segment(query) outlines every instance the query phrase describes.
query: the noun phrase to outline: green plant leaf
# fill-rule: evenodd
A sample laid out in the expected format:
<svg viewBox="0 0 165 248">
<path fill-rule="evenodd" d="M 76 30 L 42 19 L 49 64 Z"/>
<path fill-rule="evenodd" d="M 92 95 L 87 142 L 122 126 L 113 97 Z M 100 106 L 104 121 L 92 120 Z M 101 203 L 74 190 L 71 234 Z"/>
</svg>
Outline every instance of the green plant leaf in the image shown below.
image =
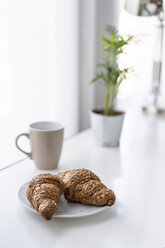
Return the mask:
<svg viewBox="0 0 165 248">
<path fill-rule="evenodd" d="M 122 81 L 126 79 L 129 72 L 130 72 L 130 68 L 126 68 L 122 70 L 119 69 L 118 63 L 118 59 L 119 55 L 124 54 L 125 46 L 126 46 L 134 39 L 134 35 L 127 34 L 125 37 L 119 34 L 117 30 L 113 27 L 108 25 L 106 25 L 105 29 L 107 34 L 106 35 L 102 35 L 102 45 L 104 54 L 104 58 L 102 63 L 97 66 L 102 70 L 100 72 L 96 73 L 94 78 L 92 79 L 90 83 L 95 83 L 93 82 L 101 81 L 104 83 L 106 91 L 105 101 L 104 114 L 113 113 L 114 108 L 115 104 L 114 104 L 118 91 L 119 87 L 122 82 Z"/>
</svg>

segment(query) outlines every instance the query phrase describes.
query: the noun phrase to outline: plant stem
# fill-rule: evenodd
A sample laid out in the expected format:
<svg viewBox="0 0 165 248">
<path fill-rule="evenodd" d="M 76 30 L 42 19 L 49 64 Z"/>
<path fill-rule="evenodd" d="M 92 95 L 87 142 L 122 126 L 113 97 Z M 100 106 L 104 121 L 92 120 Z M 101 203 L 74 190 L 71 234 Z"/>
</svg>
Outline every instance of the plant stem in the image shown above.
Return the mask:
<svg viewBox="0 0 165 248">
<path fill-rule="evenodd" d="M 113 115 L 114 109 L 114 97 L 115 99 L 114 93 L 114 89 L 113 85 L 109 84 L 106 88 L 105 104 L 104 105 L 104 115 Z"/>
<path fill-rule="evenodd" d="M 104 107 L 104 115 L 108 115 L 109 111 L 109 107 L 110 97 L 110 89 L 109 84 L 106 88 L 105 104 Z"/>
<path fill-rule="evenodd" d="M 109 110 L 109 114 L 112 115 L 113 115 L 114 111 L 114 101 L 115 97 L 114 92 L 114 88 L 113 84 L 110 88 L 110 97 Z"/>
</svg>

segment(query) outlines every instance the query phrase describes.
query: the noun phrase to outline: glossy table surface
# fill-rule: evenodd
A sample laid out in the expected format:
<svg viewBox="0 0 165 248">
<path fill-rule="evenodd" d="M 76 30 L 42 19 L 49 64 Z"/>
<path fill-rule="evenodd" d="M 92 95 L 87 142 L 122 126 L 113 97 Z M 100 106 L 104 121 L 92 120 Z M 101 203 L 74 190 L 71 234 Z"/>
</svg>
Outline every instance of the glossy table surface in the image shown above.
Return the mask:
<svg viewBox="0 0 165 248">
<path fill-rule="evenodd" d="M 55 247 L 62 248 L 66 247 L 71 248 L 81 247 L 110 248 L 161 248 L 165 247 L 165 117 L 158 117 L 145 115 L 140 111 L 128 111 L 125 118 L 121 140 L 120 147 L 116 148 L 99 147 L 95 145 L 92 133 L 90 129 L 82 132 L 70 139 L 65 141 L 62 155 L 58 169 L 50 172 L 55 173 L 66 169 L 79 168 L 88 168 L 95 172 L 102 180 L 106 185 L 113 189 L 117 197 L 115 206 L 95 215 L 86 217 L 70 219 L 57 219 L 55 218 L 48 222 L 38 215 L 25 209 L 19 204 L 17 195 L 19 187 L 37 174 L 48 171 L 41 171 L 35 168 L 34 162 L 28 159 L 12 167 L 0 172 L 0 248 L 17 248 L 21 247 L 28 248 L 36 248 Z"/>
</svg>

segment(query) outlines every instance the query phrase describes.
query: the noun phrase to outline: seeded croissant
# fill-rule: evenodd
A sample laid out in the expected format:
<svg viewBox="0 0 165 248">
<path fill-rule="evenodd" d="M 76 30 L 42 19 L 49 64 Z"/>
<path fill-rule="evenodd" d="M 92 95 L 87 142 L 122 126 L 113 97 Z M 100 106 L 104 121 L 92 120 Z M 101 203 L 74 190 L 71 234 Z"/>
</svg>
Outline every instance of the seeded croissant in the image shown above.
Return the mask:
<svg viewBox="0 0 165 248">
<path fill-rule="evenodd" d="M 62 181 L 58 176 L 50 174 L 40 174 L 33 178 L 29 184 L 27 190 L 27 195 L 28 199 L 30 202 L 34 207 L 46 220 L 50 220 L 56 211 L 57 206 L 60 199 L 61 194 L 64 192 L 64 185 Z"/>
<path fill-rule="evenodd" d="M 76 169 L 72 170 L 59 173 L 58 175 L 63 181 L 65 186 L 65 190 L 64 194 L 66 199 L 70 202 L 76 202 L 89 205 L 102 206 L 112 206 L 115 202 L 116 197 L 113 191 L 109 189 L 100 181 L 99 177 L 89 170 L 85 169 Z"/>
</svg>

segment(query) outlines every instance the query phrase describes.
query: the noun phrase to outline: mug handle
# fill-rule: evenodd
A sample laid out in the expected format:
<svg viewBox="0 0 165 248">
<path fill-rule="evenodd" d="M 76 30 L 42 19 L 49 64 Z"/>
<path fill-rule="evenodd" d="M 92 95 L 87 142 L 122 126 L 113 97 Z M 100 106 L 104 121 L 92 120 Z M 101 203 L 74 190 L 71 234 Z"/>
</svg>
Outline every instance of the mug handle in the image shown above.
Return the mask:
<svg viewBox="0 0 165 248">
<path fill-rule="evenodd" d="M 21 136 L 25 136 L 29 139 L 30 138 L 28 133 L 21 133 L 21 134 L 17 136 L 15 142 L 16 146 L 19 150 L 25 154 L 31 159 L 32 159 L 32 153 L 29 153 L 24 151 L 19 147 L 18 142 L 18 141 Z"/>
</svg>

